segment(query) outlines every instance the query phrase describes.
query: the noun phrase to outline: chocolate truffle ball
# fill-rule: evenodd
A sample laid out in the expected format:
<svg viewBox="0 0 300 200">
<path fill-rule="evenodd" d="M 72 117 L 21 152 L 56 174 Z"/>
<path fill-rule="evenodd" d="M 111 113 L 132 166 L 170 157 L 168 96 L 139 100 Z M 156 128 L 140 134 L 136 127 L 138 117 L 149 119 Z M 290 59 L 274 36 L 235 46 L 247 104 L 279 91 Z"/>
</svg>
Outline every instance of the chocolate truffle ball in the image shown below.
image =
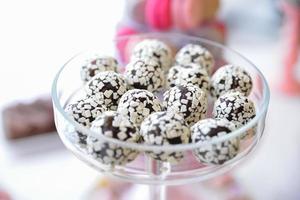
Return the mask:
<svg viewBox="0 0 300 200">
<path fill-rule="evenodd" d="M 194 63 L 199 65 L 205 68 L 208 74 L 210 75 L 212 72 L 214 64 L 214 59 L 211 53 L 205 48 L 199 45 L 195 44 L 188 44 L 181 48 L 176 55 L 175 59 L 177 64 L 182 65 L 187 65 L 191 63 Z"/>
<path fill-rule="evenodd" d="M 206 92 L 208 92 L 210 88 L 210 79 L 207 73 L 204 69 L 198 68 L 200 67 L 196 64 L 191 63 L 187 65 L 183 66 L 174 65 L 169 71 L 167 80 L 168 82 L 169 87 L 173 87 L 177 85 L 187 85 L 189 84 L 197 86 Z"/>
<path fill-rule="evenodd" d="M 139 59 L 133 60 L 127 65 L 126 70 L 125 76 L 127 80 L 127 82 L 132 88 L 143 89 L 147 90 L 151 92 L 157 91 L 163 87 L 164 85 L 164 72 L 161 67 L 159 63 L 154 59 L 150 58 L 142 58 L 144 59 Z"/>
<path fill-rule="evenodd" d="M 140 131 L 145 144 L 156 145 L 162 146 L 163 145 L 172 145 L 185 144 L 189 143 L 190 137 L 190 133 L 189 128 L 185 125 L 184 118 L 180 115 L 173 112 L 161 111 L 163 112 L 158 112 L 154 113 L 149 116 L 142 122 Z M 157 151 L 153 152 L 154 151 L 150 151 L 146 153 L 154 159 L 165 162 L 178 163 L 183 157 L 183 152 L 179 151 L 166 151 L 168 152 L 160 151 L 162 152 Z"/>
<path fill-rule="evenodd" d="M 239 138 L 234 138 L 227 140 L 212 144 L 205 145 L 197 149 L 193 152 L 196 158 L 201 162 L 209 164 L 218 165 L 222 165 L 227 161 L 233 158 L 238 154 L 239 148 Z M 207 142 L 213 139 L 226 135 L 235 130 L 235 125 L 227 120 L 221 120 L 208 118 L 200 121 L 191 127 L 192 142 L 194 143 L 203 142 Z"/>
<path fill-rule="evenodd" d="M 212 96 L 217 98 L 222 95 L 228 92 L 233 91 L 238 91 L 247 96 L 250 94 L 252 87 L 252 82 L 251 77 L 245 70 L 238 66 L 232 65 L 225 65 L 217 70 L 214 74 L 211 79 L 211 94 Z"/>
<path fill-rule="evenodd" d="M 202 119 L 205 118 L 207 111 L 208 102 L 207 101 L 207 96 L 205 92 L 198 87 L 196 86 L 190 85 L 186 85 L 188 86 L 176 86 L 171 88 L 164 93 L 164 99 L 163 106 L 169 111 L 173 111 L 177 113 L 182 115 L 184 117 L 186 124 L 190 126 Z"/>
<path fill-rule="evenodd" d="M 107 72 L 100 72 L 89 81 L 86 86 L 86 92 L 88 96 L 91 96 L 96 99 L 99 103 L 100 104 L 104 105 L 110 110 L 116 110 L 118 105 L 119 100 L 123 94 L 127 91 L 127 84 L 124 77 L 120 74 L 118 74 L 115 72 L 109 71 L 105 71 Z"/>
<path fill-rule="evenodd" d="M 250 99 L 239 92 L 229 92 L 219 97 L 217 101 L 216 101 L 214 105 L 213 114 L 214 118 L 222 119 L 226 119 L 229 121 L 233 122 L 236 126 L 238 128 L 246 124 L 252 119 L 256 116 L 255 106 L 254 104 Z M 241 138 L 243 138 L 249 133 L 254 134 L 255 132 L 255 127 L 252 127 L 250 131 L 250 128 L 246 133 L 242 134 Z"/>
<path fill-rule="evenodd" d="M 138 151 L 133 149 L 123 147 L 119 145 L 115 144 L 111 142 L 107 142 L 103 139 L 98 139 L 96 135 L 102 135 L 111 138 L 130 143 L 137 143 L 140 141 L 140 137 L 137 128 L 128 120 L 123 116 L 115 111 L 106 111 L 92 122 L 91 129 L 94 133 L 94 134 L 89 135 L 87 139 L 88 153 L 94 157 L 95 159 L 103 164 L 112 166 L 119 165 L 124 165 L 129 162 L 133 161 L 138 155 Z"/>
<path fill-rule="evenodd" d="M 161 41 L 154 39 L 146 39 L 141 42 L 140 42 L 134 47 L 131 58 L 133 60 L 141 58 L 152 58 L 157 60 L 158 62 L 162 67 L 164 71 L 168 70 L 172 62 L 172 59 L 171 50 L 166 44 Z"/>
<path fill-rule="evenodd" d="M 220 118 L 220 119 L 224 118 L 237 124 L 245 125 L 247 123 L 252 119 L 255 117 L 255 106 L 253 102 L 250 99 L 239 92 L 231 92 L 223 95 L 218 98 L 214 105 L 213 114 L 214 118 Z"/>
<path fill-rule="evenodd" d="M 66 111 L 69 116 L 78 123 L 88 128 L 90 128 L 91 124 L 95 119 L 97 117 L 106 110 L 106 108 L 98 103 L 94 99 L 90 98 L 85 98 L 87 99 L 80 100 L 74 103 L 70 104 L 66 107 Z M 81 146 L 85 146 L 86 144 L 87 134 L 83 132 L 75 131 L 75 138 L 76 142 L 80 144 Z"/>
<path fill-rule="evenodd" d="M 181 74 L 183 69 L 182 66 L 178 65 L 175 65 L 171 67 L 168 72 L 167 77 L 167 85 L 170 87 L 174 87 L 176 82 L 179 82 L 180 72 Z"/>
<path fill-rule="evenodd" d="M 140 125 L 144 119 L 152 113 L 155 112 L 161 111 L 161 105 L 159 101 L 156 96 L 155 96 L 150 92 L 146 90 L 137 89 L 133 89 L 128 91 L 121 97 L 118 108 L 118 112 L 122 114 L 128 118 L 131 122 L 138 126 L 140 126 Z"/>
<path fill-rule="evenodd" d="M 97 57 L 87 60 L 86 63 L 82 66 L 81 71 L 81 79 L 85 82 L 87 82 L 93 77 L 100 72 L 107 71 L 112 71 L 117 72 L 118 67 L 118 63 L 116 59 L 110 56 L 95 56 Z"/>
</svg>

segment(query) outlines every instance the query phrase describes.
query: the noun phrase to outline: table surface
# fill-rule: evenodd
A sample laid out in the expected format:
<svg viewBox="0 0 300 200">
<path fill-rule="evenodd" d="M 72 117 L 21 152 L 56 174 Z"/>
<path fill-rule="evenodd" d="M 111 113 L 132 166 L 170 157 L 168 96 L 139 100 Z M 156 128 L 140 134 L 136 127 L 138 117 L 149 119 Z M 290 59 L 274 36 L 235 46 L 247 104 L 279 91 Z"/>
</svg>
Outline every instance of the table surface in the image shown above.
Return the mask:
<svg viewBox="0 0 300 200">
<path fill-rule="evenodd" d="M 115 25 L 121 16 L 122 4 L 107 0 L 105 5 L 99 5 L 99 1 L 94 0 L 87 3 L 72 1 L 30 1 L 16 1 L 0 2 L 0 23 L 2 27 L 0 38 L 0 51 L 1 55 L 0 64 L 1 83 L 0 88 L 0 106 L 16 99 L 26 99 L 41 93 L 46 93 L 50 91 L 52 79 L 59 68 L 66 60 L 76 53 L 88 48 L 92 45 L 105 45 L 113 38 Z M 232 28 L 229 34 L 228 45 L 252 60 L 264 73 L 271 87 L 271 100 L 266 123 L 265 136 L 258 149 L 247 160 L 233 170 L 234 174 L 239 182 L 254 199 L 300 199 L 300 176 L 300 126 L 299 119 L 300 97 L 285 97 L 277 88 L 279 83 L 282 67 L 282 54 L 284 50 L 282 43 L 278 35 L 272 35 L 249 36 L 248 32 L 234 29 L 235 24 L 230 24 Z M 95 183 L 101 175 L 78 160 L 69 152 L 65 148 L 56 134 L 43 135 L 12 142 L 7 142 L 0 131 L 0 187 L 5 188 L 12 193 L 16 199 L 83 199 L 85 194 Z M 30 9 L 32 6 L 39 9 Z"/>
</svg>

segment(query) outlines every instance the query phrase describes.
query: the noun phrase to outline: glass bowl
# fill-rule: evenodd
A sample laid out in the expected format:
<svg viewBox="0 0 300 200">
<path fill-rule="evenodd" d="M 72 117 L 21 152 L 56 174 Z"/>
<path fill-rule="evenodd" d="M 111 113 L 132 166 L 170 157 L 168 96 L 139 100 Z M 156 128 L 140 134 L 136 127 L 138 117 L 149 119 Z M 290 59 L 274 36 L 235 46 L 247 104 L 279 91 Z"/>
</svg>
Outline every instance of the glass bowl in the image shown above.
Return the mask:
<svg viewBox="0 0 300 200">
<path fill-rule="evenodd" d="M 54 107 L 55 121 L 59 135 L 67 148 L 82 161 L 102 173 L 128 181 L 136 183 L 172 185 L 183 184 L 207 179 L 221 174 L 227 171 L 245 159 L 255 148 L 258 144 L 263 134 L 265 123 L 265 119 L 268 107 L 269 99 L 269 90 L 268 85 L 264 77 L 258 68 L 247 59 L 238 53 L 220 44 L 205 39 L 178 34 L 172 34 L 155 33 L 151 34 L 144 34 L 132 36 L 120 37 L 111 42 L 111 46 L 81 53 L 70 59 L 58 72 L 53 82 L 52 95 Z M 126 143 L 115 139 L 97 135 L 98 140 L 117 145 L 123 148 L 130 148 L 140 151 L 139 155 L 134 161 L 122 166 L 111 166 L 103 165 L 92 157 L 88 155 L 86 150 L 76 143 L 72 133 L 78 131 L 94 135 L 96 134 L 72 120 L 67 114 L 64 109 L 67 104 L 83 95 L 82 90 L 83 84 L 80 78 L 80 69 L 84 61 L 93 54 L 105 54 L 114 55 L 118 60 L 122 71 L 127 62 L 131 47 L 137 42 L 147 38 L 153 38 L 161 40 L 170 45 L 174 52 L 184 45 L 190 43 L 199 44 L 205 47 L 214 55 L 215 61 L 215 70 L 219 67 L 227 63 L 238 65 L 244 68 L 251 76 L 253 80 L 253 88 L 249 97 L 254 103 L 256 107 L 256 116 L 249 122 L 245 125 L 229 134 L 223 136 L 206 142 L 164 146 Z M 246 133 L 251 133 L 240 141 L 239 152 L 237 156 L 221 165 L 210 165 L 197 161 L 191 152 L 199 148 L 216 145 L 234 138 L 240 138 Z M 181 162 L 174 164 L 153 160 L 144 152 L 163 152 L 183 152 L 185 156 Z M 212 106 L 212 100 L 210 100 L 210 109 Z"/>
</svg>

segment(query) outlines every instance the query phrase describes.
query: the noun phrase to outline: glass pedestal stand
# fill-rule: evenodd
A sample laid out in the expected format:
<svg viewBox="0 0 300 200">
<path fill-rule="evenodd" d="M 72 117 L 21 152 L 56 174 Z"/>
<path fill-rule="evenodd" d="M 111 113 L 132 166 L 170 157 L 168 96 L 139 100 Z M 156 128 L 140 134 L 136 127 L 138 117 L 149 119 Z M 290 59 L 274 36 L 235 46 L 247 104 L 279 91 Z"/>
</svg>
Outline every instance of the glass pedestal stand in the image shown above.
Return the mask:
<svg viewBox="0 0 300 200">
<path fill-rule="evenodd" d="M 149 190 L 145 190 L 144 186 L 136 186 L 141 189 L 139 193 L 140 199 L 147 199 L 145 195 L 149 196 L 148 200 L 176 199 L 180 200 L 180 193 L 183 193 L 184 199 L 192 200 L 198 191 L 197 189 L 187 190 L 184 185 L 198 182 L 212 178 L 222 174 L 241 162 L 249 153 L 253 151 L 258 144 L 263 134 L 266 116 L 269 100 L 269 89 L 266 81 L 264 77 L 257 67 L 244 57 L 238 53 L 220 44 L 214 42 L 199 38 L 176 34 L 160 34 L 146 34 L 124 37 L 119 38 L 111 43 L 112 47 L 95 51 L 82 53 L 74 57 L 65 64 L 57 74 L 53 83 L 52 92 L 56 127 L 63 142 L 68 149 L 81 160 L 101 173 L 133 183 L 148 185 Z M 180 48 L 188 43 L 199 44 L 205 47 L 213 54 L 215 61 L 215 70 L 222 65 L 229 63 L 243 67 L 251 76 L 253 81 L 253 88 L 249 98 L 255 103 L 256 111 L 256 117 L 240 128 L 230 133 L 207 142 L 164 146 L 126 143 L 118 140 L 98 135 L 97 139 L 106 143 L 111 143 L 123 148 L 129 148 L 134 149 L 140 152 L 139 156 L 132 162 L 122 166 L 106 166 L 88 155 L 85 149 L 79 146 L 74 138 L 74 133 L 79 132 L 86 134 L 84 135 L 94 134 L 92 131 L 80 125 L 70 118 L 64 110 L 65 106 L 77 98 L 82 98 L 84 94 L 83 89 L 84 86 L 80 78 L 80 71 L 83 61 L 95 53 L 106 54 L 124 55 L 124 48 L 119 48 L 121 44 L 126 44 L 127 51 L 136 43 L 147 38 L 153 38 L 161 40 L 168 44 L 175 53 Z M 221 165 L 209 165 L 199 162 L 193 155 L 193 151 L 196 149 L 220 144 L 235 138 L 241 138 L 238 155 L 232 159 Z M 164 163 L 149 158 L 145 152 L 180 152 L 184 154 L 183 160 L 176 164 Z M 119 71 L 123 72 L 127 59 L 122 60 L 118 59 L 121 68 Z M 209 113 L 211 113 L 213 102 L 211 99 L 209 105 Z M 135 198 L 127 196 L 126 199 L 132 200 Z M 176 196 L 172 199 L 170 195 Z M 177 188 L 173 185 L 181 186 Z M 194 184 L 192 188 L 198 184 Z"/>
</svg>

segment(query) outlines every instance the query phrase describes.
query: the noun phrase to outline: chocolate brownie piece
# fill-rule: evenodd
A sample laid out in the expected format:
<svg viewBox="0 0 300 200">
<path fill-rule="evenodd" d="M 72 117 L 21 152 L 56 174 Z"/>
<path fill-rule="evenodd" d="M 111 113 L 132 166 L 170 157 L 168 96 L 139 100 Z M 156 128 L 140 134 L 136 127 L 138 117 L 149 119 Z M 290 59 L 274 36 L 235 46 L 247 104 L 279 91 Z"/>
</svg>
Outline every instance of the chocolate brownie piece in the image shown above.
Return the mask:
<svg viewBox="0 0 300 200">
<path fill-rule="evenodd" d="M 12 139 L 20 138 L 43 133 L 51 132 L 55 131 L 55 127 L 54 120 L 52 103 L 51 98 L 40 98 L 30 103 L 19 103 L 11 105 L 5 108 L 2 113 L 3 125 L 4 131 L 7 138 Z"/>
</svg>

